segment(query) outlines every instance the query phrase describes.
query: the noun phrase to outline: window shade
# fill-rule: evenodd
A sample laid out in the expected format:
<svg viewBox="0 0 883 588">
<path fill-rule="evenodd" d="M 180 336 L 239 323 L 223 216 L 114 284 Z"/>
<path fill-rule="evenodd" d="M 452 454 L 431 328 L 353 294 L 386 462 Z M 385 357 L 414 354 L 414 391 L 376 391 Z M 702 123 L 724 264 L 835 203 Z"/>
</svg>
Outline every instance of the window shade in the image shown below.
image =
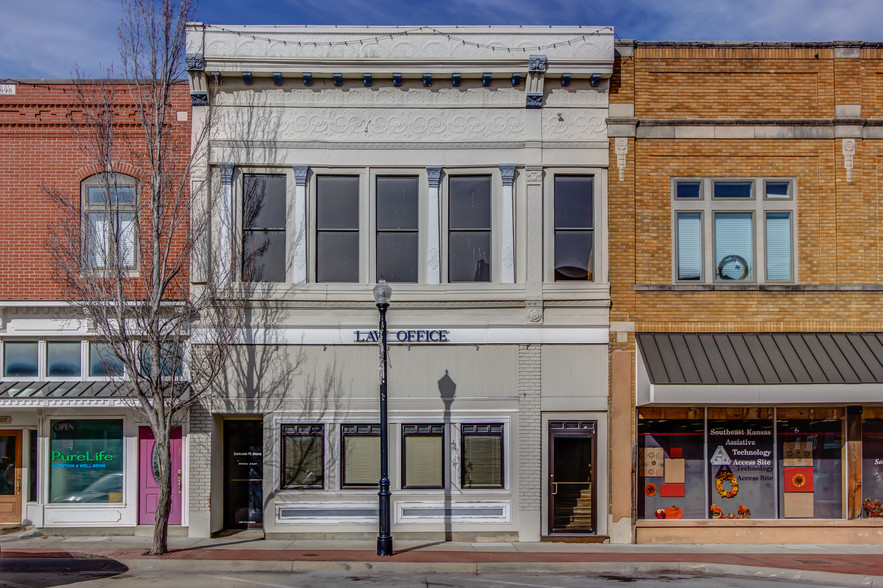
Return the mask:
<svg viewBox="0 0 883 588">
<path fill-rule="evenodd" d="M 442 470 L 443 450 L 443 437 L 434 435 L 416 435 L 404 437 L 405 469 L 405 487 L 434 487 L 441 488 L 443 484 Z"/>
<path fill-rule="evenodd" d="M 677 247 L 678 254 L 677 271 L 679 280 L 702 280 L 702 228 L 701 213 L 696 212 L 678 213 L 677 218 Z"/>
<path fill-rule="evenodd" d="M 766 213 L 766 280 L 791 280 L 791 214 L 786 212 Z"/>
<path fill-rule="evenodd" d="M 283 480 L 283 487 L 322 487 L 324 479 L 323 464 L 322 437 L 311 435 L 283 436 L 284 465 Z"/>
<path fill-rule="evenodd" d="M 751 213 L 717 213 L 715 217 L 715 262 L 716 280 L 754 280 L 753 250 L 753 221 Z"/>
<path fill-rule="evenodd" d="M 462 449 L 463 487 L 486 486 L 502 486 L 502 440 L 500 436 L 494 435 L 464 435 Z"/>
<path fill-rule="evenodd" d="M 343 485 L 377 485 L 380 477 L 380 437 L 371 435 L 344 436 L 344 468 Z"/>
</svg>

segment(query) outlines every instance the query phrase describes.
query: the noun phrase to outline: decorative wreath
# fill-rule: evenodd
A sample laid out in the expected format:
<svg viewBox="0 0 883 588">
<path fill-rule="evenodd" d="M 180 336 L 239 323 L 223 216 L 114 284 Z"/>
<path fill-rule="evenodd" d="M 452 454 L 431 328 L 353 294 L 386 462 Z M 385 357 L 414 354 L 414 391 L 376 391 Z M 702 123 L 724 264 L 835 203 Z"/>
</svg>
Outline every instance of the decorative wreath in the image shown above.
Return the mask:
<svg viewBox="0 0 883 588">
<path fill-rule="evenodd" d="M 721 472 L 716 476 L 715 483 L 716 490 L 721 497 L 728 498 L 734 497 L 738 492 L 739 488 L 737 479 L 732 472 Z M 723 486 L 724 482 L 728 482 L 732 485 L 728 492 Z"/>
<path fill-rule="evenodd" d="M 644 488 L 644 492 L 646 496 L 654 496 L 657 492 L 657 487 L 655 484 L 651 483 L 647 483 Z"/>
<path fill-rule="evenodd" d="M 800 488 L 804 486 L 807 482 L 806 476 L 801 473 L 796 473 L 792 478 L 792 483 L 795 488 Z"/>
<path fill-rule="evenodd" d="M 743 280 L 748 276 L 749 268 L 748 262 L 741 255 L 732 254 L 722 258 L 717 267 L 717 274 L 719 278 L 724 279 Z M 741 267 L 741 275 L 737 277 L 734 277 L 724 274 L 724 268 L 732 263 L 733 264 L 733 268 L 737 270 Z"/>
</svg>

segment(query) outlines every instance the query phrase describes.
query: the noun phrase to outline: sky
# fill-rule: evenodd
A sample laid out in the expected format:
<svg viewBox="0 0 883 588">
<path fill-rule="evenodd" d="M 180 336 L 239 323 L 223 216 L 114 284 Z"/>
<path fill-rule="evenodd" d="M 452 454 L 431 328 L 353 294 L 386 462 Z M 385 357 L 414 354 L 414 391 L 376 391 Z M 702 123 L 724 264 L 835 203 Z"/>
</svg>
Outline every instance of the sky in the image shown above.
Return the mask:
<svg viewBox="0 0 883 588">
<path fill-rule="evenodd" d="M 827 41 L 842 40 L 883 41 L 883 0 L 419 0 L 203 0 L 197 8 L 198 20 L 207 24 L 436 25 L 570 25 L 613 26 L 617 38 L 650 41 Z M 101 76 L 102 67 L 118 61 L 117 27 L 120 14 L 119 0 L 0 0 L 0 79 L 72 78 L 77 71 L 89 76 Z"/>
</svg>

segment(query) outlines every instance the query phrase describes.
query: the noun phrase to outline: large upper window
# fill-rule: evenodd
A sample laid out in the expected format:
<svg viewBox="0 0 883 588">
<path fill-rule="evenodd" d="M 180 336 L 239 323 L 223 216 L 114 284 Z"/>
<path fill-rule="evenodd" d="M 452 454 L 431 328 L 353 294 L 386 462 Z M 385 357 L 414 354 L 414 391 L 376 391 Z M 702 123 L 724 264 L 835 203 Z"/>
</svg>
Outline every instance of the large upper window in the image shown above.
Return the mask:
<svg viewBox="0 0 883 588">
<path fill-rule="evenodd" d="M 593 176 L 562 176 L 554 178 L 554 277 L 556 281 L 567 280 L 593 280 L 593 238 L 594 232 L 593 209 Z"/>
<path fill-rule="evenodd" d="M 135 267 L 137 262 L 137 184 L 134 178 L 118 174 L 99 174 L 88 179 L 82 183 L 83 199 L 83 213 L 85 266 L 97 269 L 112 267 L 130 269 Z"/>
<path fill-rule="evenodd" d="M 243 235 L 243 251 L 242 260 L 243 281 L 284 282 L 286 278 L 286 231 L 286 183 L 284 175 L 245 175 L 243 179 L 243 215 L 242 219 Z"/>
<path fill-rule="evenodd" d="M 491 175 L 480 176 L 452 176 L 449 180 L 448 250 L 449 254 L 448 269 L 449 282 L 487 282 L 491 280 Z"/>
<path fill-rule="evenodd" d="M 359 282 L 359 176 L 342 176 L 318 175 L 316 186 L 317 194 L 316 211 L 316 281 L 321 282 Z"/>
<path fill-rule="evenodd" d="M 400 177 L 381 176 L 376 178 L 376 219 L 377 223 L 376 250 L 376 260 L 377 280 L 382 276 L 389 282 L 418 282 L 418 176 Z"/>
<path fill-rule="evenodd" d="M 672 183 L 672 199 L 674 242 L 674 282 L 728 284 L 745 282 L 766 283 L 786 283 L 795 281 L 795 261 L 793 252 L 796 205 L 793 180 L 784 179 L 675 179 Z"/>
</svg>

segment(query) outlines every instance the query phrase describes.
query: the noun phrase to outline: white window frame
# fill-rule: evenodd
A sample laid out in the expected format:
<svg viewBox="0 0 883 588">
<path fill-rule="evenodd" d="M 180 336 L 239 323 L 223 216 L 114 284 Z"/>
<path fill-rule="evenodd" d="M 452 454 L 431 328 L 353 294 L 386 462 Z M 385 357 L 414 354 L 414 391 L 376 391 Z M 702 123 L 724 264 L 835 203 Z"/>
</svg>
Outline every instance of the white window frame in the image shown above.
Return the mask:
<svg viewBox="0 0 883 588">
<path fill-rule="evenodd" d="M 96 174 L 88 177 L 81 181 L 80 186 L 81 196 L 82 266 L 86 272 L 103 272 L 120 269 L 126 272 L 136 273 L 140 266 L 140 203 L 141 199 L 140 188 L 140 182 L 135 177 L 120 173 L 113 174 Z M 114 211 L 133 214 L 133 260 L 131 266 L 117 266 L 115 260 L 119 252 L 110 250 L 106 253 L 108 258 L 104 265 L 92 265 L 89 260 L 92 244 L 90 239 L 89 214 L 100 213 L 109 214 Z M 103 179 L 107 176 L 117 176 L 112 183 L 121 187 L 134 187 L 134 203 L 114 206 L 112 203 L 90 204 L 88 200 L 88 190 L 92 187 L 106 187 L 107 182 Z"/>
<path fill-rule="evenodd" d="M 707 285 L 727 287 L 745 285 L 788 285 L 798 283 L 797 265 L 797 181 L 795 177 L 777 177 L 771 176 L 749 177 L 706 177 L 685 176 L 670 178 L 671 215 L 672 283 L 676 285 Z M 716 279 L 715 254 L 715 216 L 719 213 L 752 213 L 753 253 L 754 266 L 751 279 L 729 281 Z M 791 221 L 791 280 L 767 280 L 766 237 L 767 213 L 789 213 Z M 702 273 L 700 280 L 683 280 L 678 278 L 678 213 L 699 212 L 701 216 Z M 750 198 L 714 198 L 714 184 L 727 182 L 751 182 L 751 194 Z M 699 182 L 700 193 L 698 198 L 677 198 L 677 185 L 681 182 Z M 789 194 L 787 198 L 767 198 L 766 193 L 766 182 L 789 183 Z"/>
</svg>

